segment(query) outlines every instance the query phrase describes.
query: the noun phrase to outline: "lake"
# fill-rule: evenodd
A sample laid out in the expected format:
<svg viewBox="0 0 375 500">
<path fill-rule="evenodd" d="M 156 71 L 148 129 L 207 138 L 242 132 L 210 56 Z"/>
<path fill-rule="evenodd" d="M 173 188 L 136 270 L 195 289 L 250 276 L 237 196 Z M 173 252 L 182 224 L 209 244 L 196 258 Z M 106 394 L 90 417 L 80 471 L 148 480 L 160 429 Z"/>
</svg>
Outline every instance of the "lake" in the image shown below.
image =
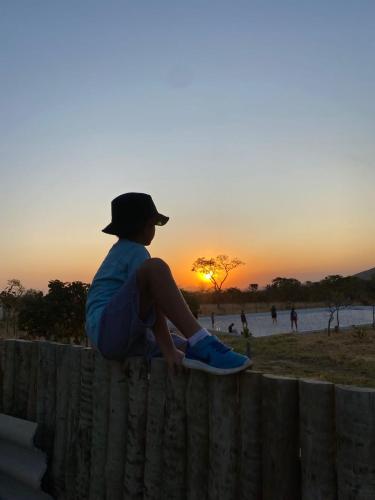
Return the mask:
<svg viewBox="0 0 375 500">
<path fill-rule="evenodd" d="M 272 324 L 271 314 L 268 312 L 246 314 L 248 325 L 251 333 L 257 337 L 291 332 L 290 315 L 290 310 L 278 311 L 277 318 L 277 324 Z M 328 324 L 329 312 L 327 308 L 314 308 L 310 309 L 297 309 L 298 317 L 298 330 L 301 332 L 308 332 L 326 329 Z M 356 306 L 340 310 L 339 314 L 341 327 L 349 327 L 353 325 L 360 325 L 371 324 L 373 320 L 372 306 Z M 225 315 L 221 316 L 215 315 L 215 329 L 223 333 L 227 333 L 229 324 L 234 323 L 234 328 L 241 333 L 242 326 L 239 314 L 234 315 Z M 200 324 L 207 328 L 211 328 L 211 318 L 208 316 L 199 317 Z M 336 315 L 331 325 L 333 329 L 336 324 Z"/>
</svg>

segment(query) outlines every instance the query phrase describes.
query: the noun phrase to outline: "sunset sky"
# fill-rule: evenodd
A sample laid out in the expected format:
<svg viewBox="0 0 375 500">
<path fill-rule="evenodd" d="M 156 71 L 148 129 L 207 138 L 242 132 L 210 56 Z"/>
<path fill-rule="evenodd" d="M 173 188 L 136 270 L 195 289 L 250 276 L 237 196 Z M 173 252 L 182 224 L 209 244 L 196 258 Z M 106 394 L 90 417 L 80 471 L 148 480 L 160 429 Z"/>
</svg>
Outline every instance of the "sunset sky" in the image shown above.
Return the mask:
<svg viewBox="0 0 375 500">
<path fill-rule="evenodd" d="M 168 261 L 180 286 L 191 288 L 199 284 L 190 266 L 196 258 L 226 254 L 246 262 L 227 283 L 244 288 L 255 282 L 264 285 L 277 275 L 315 281 L 329 274 L 352 274 L 375 266 L 375 160 L 375 29 L 375 4 L 374 0 L 256 1 L 189 0 L 157 1 L 3 0 L 0 4 L 0 290 L 10 278 L 19 278 L 26 287 L 46 290 L 49 279 L 91 281 L 96 269 L 116 239 L 100 231 L 110 220 L 110 200 L 120 193 L 131 191 L 150 192 L 160 212 L 170 216 L 170 223 L 158 230 L 149 252 Z"/>
</svg>

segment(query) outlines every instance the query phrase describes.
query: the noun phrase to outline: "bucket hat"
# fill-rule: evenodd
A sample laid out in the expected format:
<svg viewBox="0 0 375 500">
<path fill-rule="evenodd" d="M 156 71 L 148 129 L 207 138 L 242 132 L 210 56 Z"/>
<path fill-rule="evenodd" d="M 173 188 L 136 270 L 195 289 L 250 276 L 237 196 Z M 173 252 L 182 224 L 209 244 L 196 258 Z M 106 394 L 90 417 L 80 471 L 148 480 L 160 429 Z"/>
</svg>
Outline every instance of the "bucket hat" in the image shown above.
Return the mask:
<svg viewBox="0 0 375 500">
<path fill-rule="evenodd" d="M 111 203 L 111 209 L 112 221 L 101 231 L 108 234 L 119 235 L 124 232 L 134 232 L 141 229 L 147 222 L 151 222 L 156 225 L 161 226 L 166 224 L 170 218 L 159 213 L 150 195 L 143 193 L 136 193 L 132 192 L 120 195 L 113 199 Z"/>
</svg>

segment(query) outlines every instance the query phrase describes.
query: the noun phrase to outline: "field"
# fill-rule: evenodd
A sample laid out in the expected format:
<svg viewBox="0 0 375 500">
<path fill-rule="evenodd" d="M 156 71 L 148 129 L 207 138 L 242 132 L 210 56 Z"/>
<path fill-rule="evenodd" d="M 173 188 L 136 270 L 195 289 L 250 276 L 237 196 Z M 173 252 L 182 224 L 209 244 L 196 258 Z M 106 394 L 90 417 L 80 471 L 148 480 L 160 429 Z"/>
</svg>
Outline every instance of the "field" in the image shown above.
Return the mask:
<svg viewBox="0 0 375 500">
<path fill-rule="evenodd" d="M 370 327 L 345 330 L 333 334 L 328 338 L 327 333 L 289 334 L 251 339 L 251 350 L 254 363 L 253 369 L 268 373 L 305 378 L 310 378 L 323 380 L 341 384 L 375 387 L 375 330 Z M 219 336 L 229 345 L 241 352 L 246 353 L 246 340 L 240 337 L 226 336 Z"/>
<path fill-rule="evenodd" d="M 305 378 L 311 378 L 329 381 L 341 384 L 375 387 L 375 330 L 369 327 L 344 329 L 337 333 L 333 332 L 329 338 L 326 332 L 316 333 L 300 333 L 276 335 L 251 339 L 250 344 L 254 365 L 252 369 L 268 373 Z M 220 335 L 221 339 L 240 352 L 246 353 L 246 342 L 244 338 L 225 335 Z M 0 328 L 0 338 L 14 338 L 13 334 L 6 335 L 5 331 Z M 23 337 L 19 334 L 15 337 Z"/>
</svg>

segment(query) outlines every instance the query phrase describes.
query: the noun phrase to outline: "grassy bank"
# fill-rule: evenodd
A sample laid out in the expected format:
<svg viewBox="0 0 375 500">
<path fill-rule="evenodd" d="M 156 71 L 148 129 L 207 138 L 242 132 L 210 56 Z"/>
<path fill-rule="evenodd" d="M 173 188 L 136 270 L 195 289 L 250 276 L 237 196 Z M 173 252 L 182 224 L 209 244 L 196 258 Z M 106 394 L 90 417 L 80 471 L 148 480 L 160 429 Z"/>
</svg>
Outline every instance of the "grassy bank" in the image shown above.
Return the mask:
<svg viewBox="0 0 375 500">
<path fill-rule="evenodd" d="M 329 338 L 326 333 L 290 334 L 251 339 L 251 347 L 254 364 L 253 369 L 268 373 L 305 378 L 311 378 L 334 382 L 340 384 L 346 384 L 375 387 L 375 330 L 370 327 L 350 329 L 337 333 L 333 333 Z M 240 337 L 220 336 L 229 345 L 241 352 L 246 352 L 246 340 Z"/>
</svg>

